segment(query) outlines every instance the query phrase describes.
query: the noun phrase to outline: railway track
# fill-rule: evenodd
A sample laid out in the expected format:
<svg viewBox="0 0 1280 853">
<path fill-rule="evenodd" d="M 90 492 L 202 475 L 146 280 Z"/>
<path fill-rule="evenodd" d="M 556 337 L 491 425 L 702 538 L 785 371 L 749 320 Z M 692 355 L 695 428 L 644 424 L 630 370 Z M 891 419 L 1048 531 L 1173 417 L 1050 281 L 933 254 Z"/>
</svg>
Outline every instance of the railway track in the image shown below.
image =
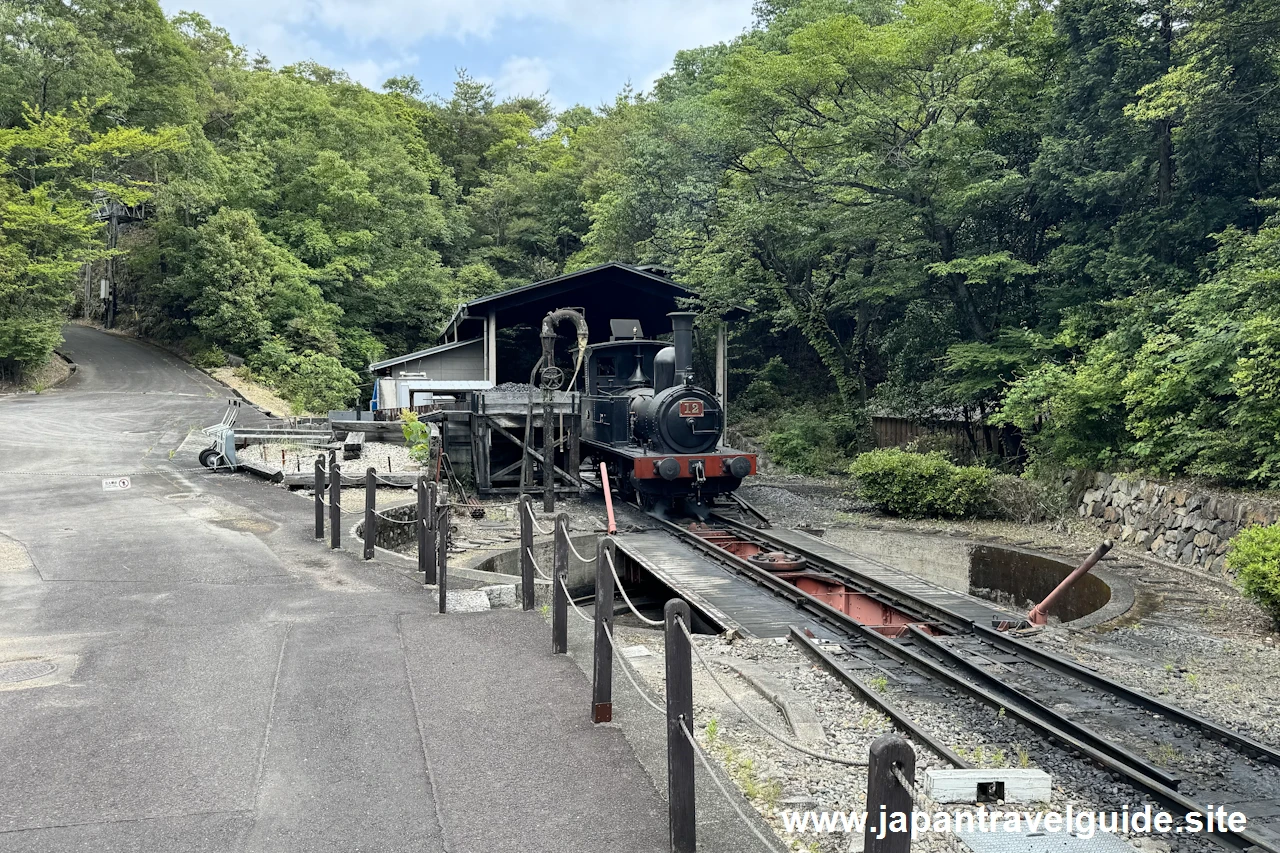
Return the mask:
<svg viewBox="0 0 1280 853">
<path fill-rule="evenodd" d="M 764 518 L 746 506 L 739 518 L 717 512 L 704 524 L 684 525 L 658 520 L 669 532 L 724 567 L 786 599 L 841 640 L 822 640 L 795 629 L 791 632 L 801 649 L 956 767 L 969 765 L 946 744 L 939 742 L 881 692 L 868 687 L 869 680 L 883 679 L 905 696 L 937 697 L 939 686 L 999 710 L 1045 738 L 1099 766 L 1176 813 L 1205 815 L 1221 804 L 1248 816 L 1247 829 L 1216 826 L 1209 834 L 1226 848 L 1257 853 L 1280 853 L 1280 750 L 1118 683 L 1010 633 L 979 624 L 939 602 L 889 584 L 823 556 L 822 547 L 751 524 Z"/>
</svg>

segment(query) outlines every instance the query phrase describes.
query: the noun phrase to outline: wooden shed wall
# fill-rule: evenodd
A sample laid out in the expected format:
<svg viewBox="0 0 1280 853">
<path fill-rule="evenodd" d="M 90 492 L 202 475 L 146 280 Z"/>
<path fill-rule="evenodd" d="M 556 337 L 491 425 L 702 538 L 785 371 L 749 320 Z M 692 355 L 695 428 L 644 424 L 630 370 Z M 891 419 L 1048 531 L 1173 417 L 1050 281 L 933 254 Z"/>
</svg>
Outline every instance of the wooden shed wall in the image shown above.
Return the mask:
<svg viewBox="0 0 1280 853">
<path fill-rule="evenodd" d="M 481 338 L 459 346 L 398 364 L 393 367 L 393 376 L 399 378 L 406 373 L 423 375 L 426 379 L 439 380 L 485 380 L 485 372 L 483 342 Z"/>
<path fill-rule="evenodd" d="M 923 424 L 902 418 L 875 416 L 872 420 L 875 443 L 879 448 L 902 447 L 922 437 L 932 435 L 946 435 L 967 446 L 969 440 L 963 424 L 958 422 L 947 422 Z M 1000 429 L 989 425 L 973 425 L 974 436 L 983 450 L 1004 455 L 1005 449 Z"/>
</svg>

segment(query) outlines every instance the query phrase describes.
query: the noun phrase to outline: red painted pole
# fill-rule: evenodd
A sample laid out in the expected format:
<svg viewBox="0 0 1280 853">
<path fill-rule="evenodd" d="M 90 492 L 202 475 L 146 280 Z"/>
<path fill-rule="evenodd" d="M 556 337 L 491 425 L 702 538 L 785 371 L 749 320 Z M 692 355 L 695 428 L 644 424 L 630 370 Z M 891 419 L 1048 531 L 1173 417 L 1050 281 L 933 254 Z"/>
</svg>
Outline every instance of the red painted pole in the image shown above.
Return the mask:
<svg viewBox="0 0 1280 853">
<path fill-rule="evenodd" d="M 1046 625 L 1048 620 L 1048 611 L 1061 596 L 1083 576 L 1089 572 L 1096 564 L 1113 546 L 1113 541 L 1106 540 L 1092 552 L 1088 558 L 1059 584 L 1048 596 L 1028 613 L 1028 621 L 1033 625 Z"/>
<path fill-rule="evenodd" d="M 606 464 L 602 462 L 600 464 L 601 480 L 607 509 L 608 523 L 607 532 L 610 536 L 616 534 L 616 523 L 614 514 L 610 488 L 607 473 Z"/>
</svg>

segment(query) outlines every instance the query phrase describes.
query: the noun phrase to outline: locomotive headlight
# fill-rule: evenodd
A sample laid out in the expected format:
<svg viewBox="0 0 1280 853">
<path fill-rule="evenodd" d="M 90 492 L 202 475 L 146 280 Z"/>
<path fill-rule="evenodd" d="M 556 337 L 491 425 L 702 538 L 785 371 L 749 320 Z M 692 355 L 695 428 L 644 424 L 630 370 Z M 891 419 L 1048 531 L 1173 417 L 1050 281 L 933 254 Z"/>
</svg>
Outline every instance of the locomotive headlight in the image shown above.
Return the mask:
<svg viewBox="0 0 1280 853">
<path fill-rule="evenodd" d="M 676 479 L 680 474 L 681 466 L 678 459 L 670 458 L 664 458 L 655 463 L 658 474 L 664 479 L 670 481 Z"/>
</svg>

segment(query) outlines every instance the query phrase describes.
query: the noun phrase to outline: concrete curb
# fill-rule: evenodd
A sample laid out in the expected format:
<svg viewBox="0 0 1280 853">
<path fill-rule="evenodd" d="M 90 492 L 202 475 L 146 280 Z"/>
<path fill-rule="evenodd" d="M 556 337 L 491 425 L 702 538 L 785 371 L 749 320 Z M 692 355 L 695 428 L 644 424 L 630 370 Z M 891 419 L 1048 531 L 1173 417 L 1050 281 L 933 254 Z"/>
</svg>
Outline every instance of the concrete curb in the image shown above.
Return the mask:
<svg viewBox="0 0 1280 853">
<path fill-rule="evenodd" d="M 813 708 L 801 700 L 793 691 L 771 676 L 762 668 L 752 664 L 734 659 L 719 658 L 719 662 L 727 666 L 740 676 L 763 697 L 778 708 L 795 736 L 803 743 L 814 745 L 826 744 L 825 729 Z"/>
</svg>

